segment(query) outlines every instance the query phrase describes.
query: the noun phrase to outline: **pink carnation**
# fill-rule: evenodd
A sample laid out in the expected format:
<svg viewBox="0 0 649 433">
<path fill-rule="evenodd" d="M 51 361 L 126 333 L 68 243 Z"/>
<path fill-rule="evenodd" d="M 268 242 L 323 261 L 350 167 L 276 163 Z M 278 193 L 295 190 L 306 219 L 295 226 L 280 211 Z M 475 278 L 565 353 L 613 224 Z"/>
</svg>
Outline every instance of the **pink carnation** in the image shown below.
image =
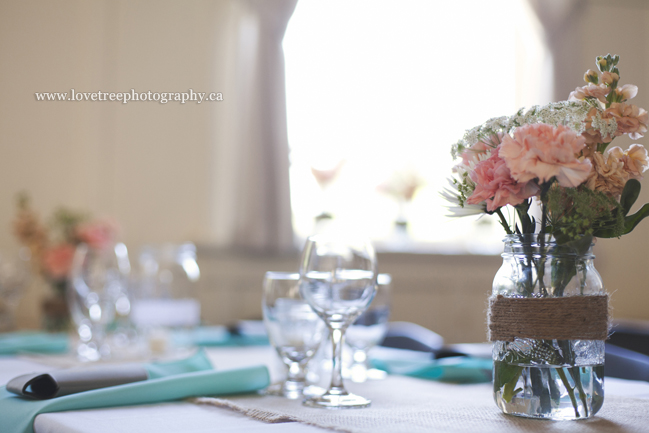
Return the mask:
<svg viewBox="0 0 649 433">
<path fill-rule="evenodd" d="M 499 147 L 488 158 L 478 163 L 470 174 L 471 179 L 476 185 L 473 193 L 467 200 L 467 204 L 477 204 L 485 201 L 487 205 L 487 211 L 492 212 L 501 207 L 509 204 L 514 206 L 521 203 L 528 198 L 537 194 L 540 191 L 538 185 L 533 182 L 518 182 L 512 178 L 504 160 L 499 157 Z"/>
<path fill-rule="evenodd" d="M 101 249 L 111 246 L 115 241 L 115 239 L 119 230 L 116 222 L 109 219 L 102 219 L 96 221 L 82 224 L 77 227 L 76 233 L 79 240 L 87 244 L 92 248 Z"/>
<path fill-rule="evenodd" d="M 499 154 L 505 160 L 513 178 L 520 182 L 526 182 L 537 178 L 541 184 L 555 177 L 561 187 L 575 187 L 581 184 L 587 179 L 592 168 L 591 162 L 586 158 L 578 159 L 576 155 L 585 147 L 585 139 L 567 127 L 561 125 L 556 127 L 546 124 L 530 124 L 515 129 L 513 137 L 506 135 L 503 139 Z"/>
<path fill-rule="evenodd" d="M 67 278 L 71 268 L 73 259 L 75 252 L 75 247 L 70 244 L 62 244 L 46 250 L 43 255 L 42 260 L 43 271 L 51 278 L 55 280 L 59 280 Z"/>
</svg>

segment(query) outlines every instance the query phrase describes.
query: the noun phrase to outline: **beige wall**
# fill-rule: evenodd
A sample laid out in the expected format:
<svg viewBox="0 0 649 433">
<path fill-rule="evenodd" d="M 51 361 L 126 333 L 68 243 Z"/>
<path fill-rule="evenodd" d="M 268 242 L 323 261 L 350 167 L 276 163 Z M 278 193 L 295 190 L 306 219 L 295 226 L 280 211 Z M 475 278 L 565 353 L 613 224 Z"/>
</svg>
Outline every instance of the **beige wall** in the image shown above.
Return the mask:
<svg viewBox="0 0 649 433">
<path fill-rule="evenodd" d="M 619 65 L 622 84 L 630 83 L 639 86 L 638 96 L 632 101 L 637 105 L 649 110 L 649 2 L 641 0 L 620 0 L 613 2 L 597 0 L 587 2 L 589 5 L 579 24 L 580 38 L 582 49 L 578 57 L 574 58 L 574 65 L 584 71 L 588 68 L 594 68 L 596 56 L 610 53 L 622 56 Z M 611 239 L 599 240 L 595 252 L 597 256 L 596 265 L 604 279 L 605 285 L 612 296 L 614 317 L 649 320 L 649 220 L 645 220 L 633 233 L 620 239 Z M 649 202 L 649 179 L 644 179 L 643 190 L 632 212 L 636 211 L 640 205 Z M 633 142 L 625 137 L 613 143 L 625 148 Z M 649 149 L 649 135 L 637 141 Z M 578 74 L 575 78 L 574 87 L 581 85 Z"/>
<path fill-rule="evenodd" d="M 208 245 L 214 238 L 213 218 L 219 205 L 213 201 L 215 146 L 228 144 L 219 141 L 221 124 L 228 117 L 228 91 L 225 70 L 229 41 L 230 0 L 44 1 L 0 1 L 0 227 L 0 249 L 16 249 L 10 230 L 16 192 L 25 190 L 31 194 L 35 207 L 47 216 L 56 206 L 66 205 L 98 215 L 112 215 L 123 225 L 125 242 L 134 249 L 146 242 L 193 240 Z M 479 258 L 396 255 L 384 258 L 382 270 L 395 274 L 395 302 L 393 319 L 415 321 L 448 336 L 451 341 L 481 341 L 484 334 L 484 304 L 499 257 Z M 565 59 L 555 59 L 570 71 L 563 94 L 582 84 L 581 77 L 585 70 L 593 67 L 596 54 L 620 53 L 622 82 L 636 84 L 641 89 L 636 104 L 649 109 L 649 2 L 638 0 L 590 0 L 584 11 L 570 23 L 570 40 L 582 49 Z M 291 259 L 247 258 L 242 261 L 206 252 L 200 263 L 203 268 L 202 295 L 209 320 L 218 323 L 259 316 L 259 284 L 264 271 L 274 266 L 290 267 Z M 596 264 L 613 296 L 615 317 L 649 319 L 649 222 L 643 223 L 631 237 L 598 242 Z M 224 92 L 224 102 L 208 104 L 87 102 L 36 102 L 35 91 L 65 92 L 72 88 L 81 91 L 185 91 Z M 649 201 L 649 187 L 646 183 L 640 201 Z M 26 300 L 23 311 L 34 304 L 35 295 Z M 649 146 L 648 137 L 639 141 Z"/>
<path fill-rule="evenodd" d="M 0 4 L 0 165 L 0 247 L 12 246 L 13 239 L 8 228 L 12 217 L 15 193 L 24 190 L 31 194 L 34 206 L 47 216 L 55 206 L 64 205 L 102 215 L 113 215 L 123 226 L 125 239 L 133 245 L 164 240 L 210 239 L 211 169 L 216 121 L 227 102 L 194 104 L 135 102 L 124 105 L 118 102 L 36 102 L 35 91 L 68 92 L 72 88 L 80 92 L 128 92 L 132 88 L 140 92 L 183 92 L 189 90 L 228 93 L 220 87 L 222 50 L 227 23 L 228 1 L 171 1 L 1 1 Z"/>
</svg>

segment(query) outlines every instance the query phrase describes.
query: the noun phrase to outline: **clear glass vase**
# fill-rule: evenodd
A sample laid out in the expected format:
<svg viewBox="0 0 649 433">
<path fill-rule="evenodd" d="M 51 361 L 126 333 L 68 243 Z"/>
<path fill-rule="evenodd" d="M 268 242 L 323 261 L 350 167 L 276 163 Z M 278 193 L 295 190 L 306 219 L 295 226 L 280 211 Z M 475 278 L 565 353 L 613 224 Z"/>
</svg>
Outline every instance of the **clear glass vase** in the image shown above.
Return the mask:
<svg viewBox="0 0 649 433">
<path fill-rule="evenodd" d="M 604 341 L 592 339 L 548 339 L 514 337 L 512 341 L 493 341 L 494 376 L 494 400 L 504 413 L 525 417 L 559 420 L 591 418 L 602 406 L 604 397 Z M 605 295 L 602 280 L 593 263 L 592 245 L 588 243 L 577 250 L 571 246 L 559 245 L 550 235 L 508 235 L 504 241 L 503 264 L 495 276 L 493 284 L 493 297 L 500 295 L 506 298 L 553 298 L 577 296 Z"/>
</svg>

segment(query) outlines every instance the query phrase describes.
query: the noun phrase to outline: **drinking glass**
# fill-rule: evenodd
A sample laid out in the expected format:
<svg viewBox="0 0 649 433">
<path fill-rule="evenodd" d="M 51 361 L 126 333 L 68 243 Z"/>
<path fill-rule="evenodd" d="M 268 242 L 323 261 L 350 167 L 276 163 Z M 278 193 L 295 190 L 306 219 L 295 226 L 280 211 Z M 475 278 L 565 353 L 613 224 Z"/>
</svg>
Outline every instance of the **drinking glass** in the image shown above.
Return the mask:
<svg viewBox="0 0 649 433">
<path fill-rule="evenodd" d="M 377 292 L 367 310 L 361 314 L 347 330 L 346 335 L 346 343 L 351 349 L 352 361 L 349 371 L 351 380 L 355 382 L 363 382 L 369 379 L 380 379 L 385 377 L 385 372 L 370 368 L 368 354 L 370 350 L 381 342 L 387 333 L 390 308 L 390 294 L 391 276 L 387 274 L 379 274 L 377 280 Z"/>
<path fill-rule="evenodd" d="M 266 394 L 283 396 L 292 399 L 300 398 L 304 395 L 311 395 L 321 393 L 325 391 L 306 382 L 306 366 L 317 351 L 324 337 L 325 327 L 324 323 L 302 297 L 299 290 L 299 274 L 295 273 L 275 272 L 266 272 L 263 286 L 263 296 L 262 305 L 264 322 L 271 343 L 275 348 L 280 358 L 287 367 L 287 379 L 281 383 L 273 384 L 265 390 Z"/>
<path fill-rule="evenodd" d="M 303 296 L 315 311 L 325 322 L 330 331 L 333 352 L 332 379 L 328 390 L 320 396 L 309 398 L 304 401 L 305 406 L 329 408 L 357 408 L 370 406 L 371 400 L 349 393 L 344 387 L 342 375 L 342 351 L 344 340 L 344 334 L 349 325 L 368 307 L 376 292 L 377 262 L 373 246 L 366 240 L 355 240 L 330 234 L 309 237 L 303 250 L 300 268 L 300 289 Z"/>
<path fill-rule="evenodd" d="M 93 248 L 83 242 L 77 246 L 73 260 L 70 283 L 68 289 L 68 295 L 72 319 L 76 325 L 80 341 L 76 351 L 82 361 L 96 361 L 100 359 L 110 357 L 110 348 L 106 340 L 106 328 L 114 320 L 116 303 L 124 294 L 126 290 L 126 282 L 130 269 L 126 247 L 121 243 L 102 248 Z"/>
</svg>

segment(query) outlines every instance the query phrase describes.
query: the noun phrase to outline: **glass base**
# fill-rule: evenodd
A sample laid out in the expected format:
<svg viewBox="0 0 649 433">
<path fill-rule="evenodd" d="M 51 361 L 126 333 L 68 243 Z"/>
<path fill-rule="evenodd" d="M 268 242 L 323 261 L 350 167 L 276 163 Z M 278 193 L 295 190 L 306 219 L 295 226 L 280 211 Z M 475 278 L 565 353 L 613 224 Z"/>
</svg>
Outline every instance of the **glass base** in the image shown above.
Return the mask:
<svg viewBox="0 0 649 433">
<path fill-rule="evenodd" d="M 298 399 L 306 397 L 313 397 L 322 395 L 325 391 L 324 389 L 313 385 L 306 385 L 300 382 L 296 382 L 286 381 L 287 382 L 276 383 L 271 385 L 261 392 L 264 395 L 271 395 L 284 397 L 290 399 Z"/>
<path fill-rule="evenodd" d="M 326 393 L 320 396 L 309 398 L 303 401 L 304 405 L 309 407 L 331 409 L 349 409 L 370 407 L 372 401 L 354 394 L 346 393 L 348 394 L 339 395 Z"/>
</svg>

